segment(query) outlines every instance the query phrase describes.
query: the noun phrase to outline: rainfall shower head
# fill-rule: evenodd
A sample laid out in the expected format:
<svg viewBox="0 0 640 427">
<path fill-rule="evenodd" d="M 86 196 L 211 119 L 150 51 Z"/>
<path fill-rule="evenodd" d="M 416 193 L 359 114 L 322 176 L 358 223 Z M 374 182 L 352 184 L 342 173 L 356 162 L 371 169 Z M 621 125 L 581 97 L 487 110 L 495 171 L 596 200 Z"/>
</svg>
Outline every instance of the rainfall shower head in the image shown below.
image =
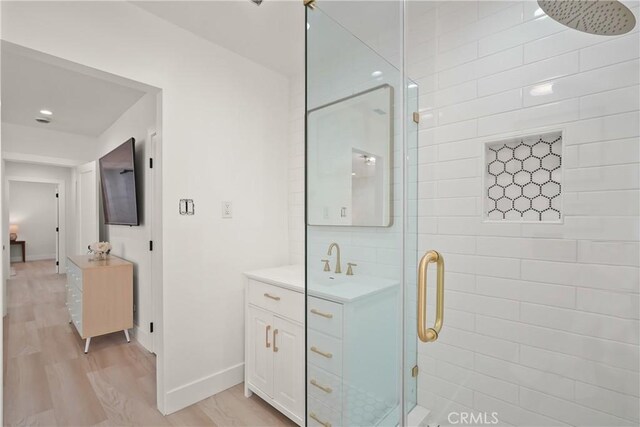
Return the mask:
<svg viewBox="0 0 640 427">
<path fill-rule="evenodd" d="M 599 35 L 618 35 L 626 33 L 632 30 L 636 24 L 636 20 L 633 14 L 625 5 L 618 1 L 612 0 L 538 0 L 538 4 L 545 13 L 557 22 L 574 29 L 584 32 Z"/>
<path fill-rule="evenodd" d="M 249 0 L 258 6 L 260 6 L 263 0 Z"/>
</svg>

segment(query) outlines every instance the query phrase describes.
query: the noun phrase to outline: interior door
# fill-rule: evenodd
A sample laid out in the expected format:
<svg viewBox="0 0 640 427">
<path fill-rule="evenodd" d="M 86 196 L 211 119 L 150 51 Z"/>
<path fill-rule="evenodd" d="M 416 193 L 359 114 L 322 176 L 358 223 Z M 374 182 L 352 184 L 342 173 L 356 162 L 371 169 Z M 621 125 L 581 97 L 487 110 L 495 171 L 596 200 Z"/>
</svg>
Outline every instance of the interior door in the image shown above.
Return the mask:
<svg viewBox="0 0 640 427">
<path fill-rule="evenodd" d="M 250 336 L 249 349 L 249 373 L 248 377 L 251 384 L 258 388 L 269 396 L 273 398 L 273 353 L 272 348 L 273 316 L 267 312 L 251 306 L 249 309 Z"/>
<path fill-rule="evenodd" d="M 273 363 L 274 381 L 273 388 L 274 400 L 297 416 L 302 416 L 304 402 L 304 353 L 304 336 L 302 326 L 274 316 L 273 320 Z"/>
<path fill-rule="evenodd" d="M 55 191 L 56 216 L 55 242 L 55 270 L 58 275 L 60 272 L 60 207 L 59 190 L 59 186 L 56 186 Z"/>
<path fill-rule="evenodd" d="M 76 254 L 83 254 L 87 252 L 88 245 L 99 240 L 99 194 L 98 179 L 97 162 L 93 161 L 77 167 L 76 172 L 77 179 L 76 186 L 76 203 L 77 243 Z"/>
</svg>

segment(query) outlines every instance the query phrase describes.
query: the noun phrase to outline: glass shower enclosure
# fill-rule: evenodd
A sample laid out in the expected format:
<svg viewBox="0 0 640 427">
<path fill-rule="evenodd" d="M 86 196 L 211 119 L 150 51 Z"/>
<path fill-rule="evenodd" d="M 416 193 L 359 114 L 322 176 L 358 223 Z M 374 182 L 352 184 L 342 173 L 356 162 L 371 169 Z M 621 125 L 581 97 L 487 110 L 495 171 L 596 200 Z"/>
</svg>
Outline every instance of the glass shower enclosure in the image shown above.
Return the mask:
<svg viewBox="0 0 640 427">
<path fill-rule="evenodd" d="M 372 15 L 384 19 L 388 48 L 384 55 L 372 48 L 360 38 L 378 35 L 365 32 L 357 36 L 346 28 L 357 21 L 343 22 L 335 17 L 356 18 L 357 4 L 336 2 L 307 11 L 306 140 L 307 266 L 307 421 L 309 425 L 372 425 L 393 426 L 403 423 L 403 395 L 408 409 L 416 405 L 416 374 L 417 359 L 415 297 L 417 238 L 417 124 L 413 114 L 417 109 L 417 85 L 403 78 L 401 69 L 402 2 L 382 2 L 374 6 Z"/>
<path fill-rule="evenodd" d="M 568 27 L 546 15 L 537 1 L 316 1 L 306 7 L 306 424 L 312 426 L 481 425 L 637 425 L 640 420 L 640 280 L 639 113 L 640 39 L 637 25 L 624 24 L 627 33 L 603 36 Z M 638 2 L 622 2 L 637 19 Z"/>
</svg>

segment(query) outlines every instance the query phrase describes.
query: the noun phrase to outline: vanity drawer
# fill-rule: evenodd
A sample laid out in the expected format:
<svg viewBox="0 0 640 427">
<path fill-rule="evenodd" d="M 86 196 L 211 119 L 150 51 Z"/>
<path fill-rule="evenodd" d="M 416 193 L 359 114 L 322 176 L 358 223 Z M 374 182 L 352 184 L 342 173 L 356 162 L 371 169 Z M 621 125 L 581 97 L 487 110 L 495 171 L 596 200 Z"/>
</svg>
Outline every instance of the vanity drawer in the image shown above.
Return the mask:
<svg viewBox="0 0 640 427">
<path fill-rule="evenodd" d="M 340 412 L 342 411 L 342 401 L 343 397 L 342 390 L 342 378 L 338 377 L 310 364 L 308 367 L 307 384 L 307 388 L 309 396 L 324 404 L 333 410 Z"/>
<path fill-rule="evenodd" d="M 343 308 L 342 304 L 329 301 L 314 297 L 308 297 L 307 304 L 307 317 L 308 327 L 342 339 Z"/>
<path fill-rule="evenodd" d="M 282 316 L 298 322 L 302 323 L 304 318 L 304 294 L 276 286 L 249 279 L 249 303 L 265 309 Z"/>
<path fill-rule="evenodd" d="M 314 365 L 340 377 L 342 376 L 342 341 L 314 330 L 309 329 L 307 332 L 307 357 L 308 363 Z"/>
<path fill-rule="evenodd" d="M 309 427 L 337 427 L 341 425 L 341 411 L 337 411 L 324 405 L 317 400 L 310 396 L 307 398 L 307 422 Z"/>
</svg>

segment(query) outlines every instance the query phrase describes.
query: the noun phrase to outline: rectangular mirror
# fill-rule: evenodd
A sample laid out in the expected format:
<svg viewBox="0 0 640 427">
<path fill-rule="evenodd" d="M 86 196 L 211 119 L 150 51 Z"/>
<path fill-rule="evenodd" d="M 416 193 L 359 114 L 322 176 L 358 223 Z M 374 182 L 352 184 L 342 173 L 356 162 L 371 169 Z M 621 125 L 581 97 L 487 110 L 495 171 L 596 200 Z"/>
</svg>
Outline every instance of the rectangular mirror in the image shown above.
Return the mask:
<svg viewBox="0 0 640 427">
<path fill-rule="evenodd" d="M 393 88 L 385 84 L 309 111 L 307 119 L 308 145 L 308 178 L 307 182 L 308 224 L 312 225 L 389 227 L 392 223 L 392 210 L 393 120 Z"/>
</svg>

